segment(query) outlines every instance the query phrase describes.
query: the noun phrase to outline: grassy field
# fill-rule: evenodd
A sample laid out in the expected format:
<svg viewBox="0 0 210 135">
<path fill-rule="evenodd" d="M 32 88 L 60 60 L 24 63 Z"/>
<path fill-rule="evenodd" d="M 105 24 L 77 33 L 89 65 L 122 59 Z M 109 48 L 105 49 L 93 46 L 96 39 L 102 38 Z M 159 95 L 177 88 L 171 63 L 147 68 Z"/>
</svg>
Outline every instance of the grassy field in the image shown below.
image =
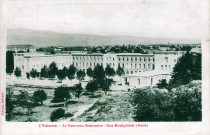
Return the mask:
<svg viewBox="0 0 210 135">
<path fill-rule="evenodd" d="M 57 122 L 68 121 L 86 122 L 89 121 L 97 122 L 104 121 L 125 121 L 123 122 L 133 121 L 132 115 L 133 109 L 130 103 L 129 102 L 129 93 L 124 91 L 118 91 L 120 90 L 110 92 L 106 95 L 101 91 L 96 92 L 94 97 L 89 94 L 90 93 L 85 93 L 81 96 L 79 100 L 78 99 L 74 97 L 67 103 L 67 107 L 63 107 L 64 102 L 58 103 L 52 103 L 51 101 L 53 98 L 54 88 L 38 87 L 18 86 L 13 86 L 15 85 L 6 87 L 11 88 L 14 90 L 14 95 L 18 95 L 19 94 L 19 90 L 26 90 L 30 93 L 31 97 L 34 92 L 34 91 L 42 89 L 43 90 L 47 93 L 47 100 L 44 101 L 44 105 L 42 106 L 38 106 L 33 108 L 32 113 L 31 115 L 27 115 L 27 110 L 21 107 L 18 107 L 14 109 L 12 117 L 10 121 L 20 122 L 33 121 L 38 121 L 49 122 L 50 120 L 50 115 L 55 109 L 62 108 L 67 112 L 65 113 L 70 113 L 74 115 L 71 117 L 60 118 Z"/>
</svg>

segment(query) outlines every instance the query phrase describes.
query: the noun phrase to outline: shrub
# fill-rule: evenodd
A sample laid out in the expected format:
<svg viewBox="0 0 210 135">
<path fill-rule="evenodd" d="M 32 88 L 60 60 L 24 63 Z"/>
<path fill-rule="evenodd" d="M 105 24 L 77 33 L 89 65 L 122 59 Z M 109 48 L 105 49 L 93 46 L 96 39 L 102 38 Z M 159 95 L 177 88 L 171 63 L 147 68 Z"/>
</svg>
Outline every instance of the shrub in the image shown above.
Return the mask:
<svg viewBox="0 0 210 135">
<path fill-rule="evenodd" d="M 103 90 L 106 96 L 107 92 L 110 90 L 112 80 L 110 79 L 105 79 L 103 83 L 101 83 L 102 92 Z"/>
<path fill-rule="evenodd" d="M 15 76 L 17 77 L 21 77 L 21 69 L 17 67 L 16 68 L 14 72 Z"/>
<path fill-rule="evenodd" d="M 135 107 L 134 116 L 135 114 L 134 120 L 137 121 L 170 121 L 174 119 L 173 107 L 171 101 L 170 102 L 171 95 L 168 93 L 162 93 L 157 90 L 149 88 L 144 88 L 146 89 L 139 89 L 135 90 L 132 96 L 133 97 L 131 102 Z"/>
<path fill-rule="evenodd" d="M 114 76 L 115 74 L 115 70 L 114 69 L 109 66 L 111 65 L 107 65 L 107 67 L 105 69 L 105 74 L 108 76 Z"/>
<path fill-rule="evenodd" d="M 67 113 L 66 112 L 65 117 L 72 117 L 74 115 L 71 113 Z"/>
<path fill-rule="evenodd" d="M 79 99 L 83 91 L 83 89 L 81 85 L 81 82 L 80 84 L 76 84 L 74 87 L 74 93 L 75 97 L 77 97 Z"/>
<path fill-rule="evenodd" d="M 28 95 L 30 94 L 26 91 L 21 91 L 20 89 L 20 93 L 21 94 L 17 95 L 17 98 L 16 105 L 27 109 L 28 111 L 28 115 L 32 115 L 31 114 L 33 107 L 35 107 L 36 104 L 34 102 L 32 97 Z"/>
<path fill-rule="evenodd" d="M 61 108 L 55 110 L 51 113 L 50 117 L 50 120 L 53 122 L 58 121 L 56 120 L 65 116 L 65 110 Z"/>
<path fill-rule="evenodd" d="M 77 72 L 77 79 L 80 81 L 84 80 L 85 75 L 86 75 L 84 71 L 80 70 L 78 71 Z"/>
<path fill-rule="evenodd" d="M 93 96 L 94 94 L 94 92 L 97 91 L 98 88 L 97 83 L 94 79 L 93 81 L 90 81 L 86 86 L 86 90 L 92 93 Z"/>
<path fill-rule="evenodd" d="M 202 119 L 202 113 L 201 96 L 201 90 L 196 87 L 189 89 L 186 90 L 186 87 L 180 87 L 174 92 L 176 96 L 175 100 L 174 109 L 175 114 L 176 118 L 174 118 L 178 121 L 201 121 Z"/>
<path fill-rule="evenodd" d="M 87 70 L 87 74 L 89 77 L 93 77 L 93 70 L 89 67 Z"/>
<path fill-rule="evenodd" d="M 65 101 L 65 100 L 70 98 L 70 91 L 69 87 L 61 87 L 63 86 L 56 88 L 54 92 L 54 97 L 52 101 L 53 102 L 61 102 Z"/>
<path fill-rule="evenodd" d="M 202 119 L 202 115 L 201 94 L 201 85 L 200 83 L 194 84 L 189 83 L 191 84 L 185 85 L 183 85 L 173 89 L 172 91 L 163 90 L 163 89 L 152 88 L 148 87 L 149 88 L 136 89 L 132 94 L 131 98 L 131 102 L 134 106 L 135 107 L 134 112 L 134 120 L 137 121 L 201 121 Z"/>
<path fill-rule="evenodd" d="M 36 91 L 35 91 L 33 95 L 33 99 L 37 102 L 41 102 L 41 105 L 43 105 L 43 101 L 47 99 L 47 95 L 45 91 L 43 90 L 38 90 Z"/>
<path fill-rule="evenodd" d="M 158 88 L 162 89 L 163 88 L 167 88 L 168 86 L 166 79 L 161 79 L 163 80 L 159 80 L 159 83 L 157 85 Z"/>
</svg>

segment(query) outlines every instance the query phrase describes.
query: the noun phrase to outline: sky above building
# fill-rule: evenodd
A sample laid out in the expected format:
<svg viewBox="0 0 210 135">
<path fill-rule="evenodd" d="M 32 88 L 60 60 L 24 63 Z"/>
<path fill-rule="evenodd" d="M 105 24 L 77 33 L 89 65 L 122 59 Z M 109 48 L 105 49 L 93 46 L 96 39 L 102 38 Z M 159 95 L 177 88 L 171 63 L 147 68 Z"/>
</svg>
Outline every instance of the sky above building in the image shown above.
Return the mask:
<svg viewBox="0 0 210 135">
<path fill-rule="evenodd" d="M 24 28 L 36 30 L 44 30 L 64 33 L 77 34 L 113 35 L 139 36 L 142 37 L 169 38 L 187 38 L 200 39 L 206 32 L 205 26 L 208 25 L 206 16 L 207 10 L 206 0 L 197 0 L 193 1 L 189 0 L 152 0 L 144 1 L 140 0 L 123 2 L 121 1 L 99 1 L 101 2 L 93 1 L 60 1 L 13 1 L 7 2 L 6 13 L 6 19 L 8 28 Z"/>
</svg>

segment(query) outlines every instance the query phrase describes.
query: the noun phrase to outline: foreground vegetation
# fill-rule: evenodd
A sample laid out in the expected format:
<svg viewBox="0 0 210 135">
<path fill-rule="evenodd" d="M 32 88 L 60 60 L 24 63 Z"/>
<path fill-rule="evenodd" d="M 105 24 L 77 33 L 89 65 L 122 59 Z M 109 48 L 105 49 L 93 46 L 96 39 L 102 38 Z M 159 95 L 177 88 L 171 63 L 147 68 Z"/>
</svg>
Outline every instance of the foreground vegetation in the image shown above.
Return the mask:
<svg viewBox="0 0 210 135">
<path fill-rule="evenodd" d="M 79 99 L 74 94 L 73 87 L 70 89 L 69 94 L 70 97 L 67 100 L 67 96 L 61 96 L 61 94 L 55 98 L 55 91 L 62 90 L 59 88 L 56 90 L 53 88 L 48 88 L 32 87 L 30 88 L 26 86 L 8 86 L 7 91 L 12 93 L 7 95 L 7 100 L 9 100 L 7 105 L 6 110 L 7 121 L 29 122 L 38 121 L 43 121 L 47 122 L 52 121 L 52 122 L 61 121 L 133 121 L 132 115 L 133 108 L 128 99 L 129 97 L 129 93 L 124 91 L 114 91 L 108 92 L 106 96 L 102 90 L 98 90 L 94 93 L 94 97 L 90 92 L 84 90 Z M 28 107 L 24 104 L 17 104 L 17 99 L 19 99 L 21 94 L 26 96 L 23 96 L 29 98 L 22 98 L 21 97 L 22 101 L 26 99 L 28 104 L 29 101 Z M 42 89 L 46 93 L 47 97 L 45 100 L 45 96 L 39 97 L 41 99 L 37 100 L 37 94 L 33 93 L 42 93 L 40 89 Z M 27 88 L 27 94 L 20 93 Z M 63 88 L 66 90 L 68 88 Z M 35 102 L 35 98 L 37 102 Z"/>
<path fill-rule="evenodd" d="M 147 87 L 149 88 L 138 89 L 134 91 L 133 92 L 131 96 L 131 102 L 135 107 L 134 113 L 135 117 L 134 116 L 135 121 L 201 121 L 202 119 L 202 115 L 201 94 L 201 81 L 196 81 L 198 82 L 192 82 L 186 85 L 184 85 L 174 88 L 170 91 L 166 89 L 162 89 Z"/>
</svg>

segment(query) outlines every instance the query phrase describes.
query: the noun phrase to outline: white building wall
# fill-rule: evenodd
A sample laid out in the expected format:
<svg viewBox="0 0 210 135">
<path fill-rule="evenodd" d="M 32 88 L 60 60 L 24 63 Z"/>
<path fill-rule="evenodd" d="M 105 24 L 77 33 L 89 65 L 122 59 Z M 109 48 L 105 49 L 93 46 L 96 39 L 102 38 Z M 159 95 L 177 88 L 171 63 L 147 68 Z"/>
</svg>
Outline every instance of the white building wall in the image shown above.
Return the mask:
<svg viewBox="0 0 210 135">
<path fill-rule="evenodd" d="M 103 63 L 103 55 L 101 54 L 102 55 L 96 54 L 72 54 L 73 63 L 76 68 L 79 69 L 80 69 L 86 72 L 89 67 L 90 69 L 91 67 L 92 71 L 97 64 L 102 65 Z"/>
<path fill-rule="evenodd" d="M 173 69 L 178 60 L 179 57 L 182 56 L 183 52 L 159 52 L 161 53 L 156 53 L 155 56 L 155 70 L 162 70 L 169 71 L 173 71 Z"/>
<path fill-rule="evenodd" d="M 110 67 L 114 69 L 116 71 L 118 67 L 117 55 L 115 54 L 104 54 L 103 58 L 104 60 L 103 61 L 103 65 L 104 69 L 108 66 L 106 65 L 110 65 Z"/>
<path fill-rule="evenodd" d="M 154 86 L 158 83 L 159 83 L 160 80 L 165 79 L 166 79 L 166 80 L 168 83 L 171 77 L 171 75 L 169 74 L 158 74 L 160 75 L 148 76 L 128 76 L 127 79 L 128 84 L 129 82 L 129 87 L 134 88 L 140 88 L 148 86 Z"/>
<path fill-rule="evenodd" d="M 37 70 L 37 72 L 41 72 L 41 68 L 43 68 L 46 64 L 47 68 L 53 62 L 55 62 L 58 68 L 58 69 L 62 69 L 64 66 L 68 68 L 72 63 L 72 57 L 69 55 L 51 55 L 35 54 L 31 54 L 18 53 L 14 54 L 14 65 L 15 69 L 17 67 L 21 69 L 22 75 L 24 78 L 26 73 L 31 73 L 29 72 L 33 69 Z"/>
<path fill-rule="evenodd" d="M 118 63 L 117 61 L 118 65 L 119 65 L 124 68 L 125 74 L 132 74 L 145 71 L 149 71 L 154 70 L 154 64 L 155 62 L 154 55 L 146 55 L 138 54 L 140 55 L 132 54 L 128 54 L 130 55 L 124 54 L 120 54 L 122 55 L 118 55 Z"/>
</svg>

